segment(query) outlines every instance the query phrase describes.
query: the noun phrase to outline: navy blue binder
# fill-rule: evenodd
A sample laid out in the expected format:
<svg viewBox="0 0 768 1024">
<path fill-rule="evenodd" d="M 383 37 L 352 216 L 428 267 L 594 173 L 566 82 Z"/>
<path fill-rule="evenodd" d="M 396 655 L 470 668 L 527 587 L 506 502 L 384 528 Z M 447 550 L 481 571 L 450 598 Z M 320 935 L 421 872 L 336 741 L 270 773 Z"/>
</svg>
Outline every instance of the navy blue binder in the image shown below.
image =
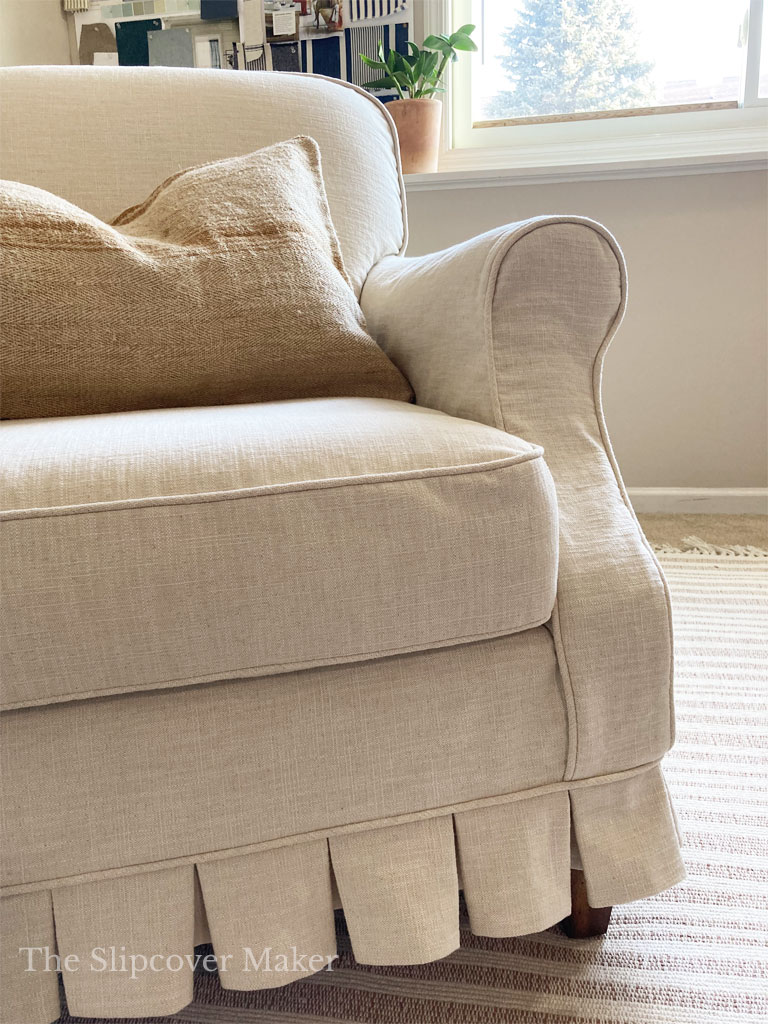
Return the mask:
<svg viewBox="0 0 768 1024">
<path fill-rule="evenodd" d="M 149 66 L 149 52 L 147 32 L 163 29 L 161 19 L 144 19 L 130 21 L 116 22 L 115 31 L 118 55 L 118 62 L 120 66 Z"/>
<path fill-rule="evenodd" d="M 201 0 L 201 5 L 200 14 L 201 20 L 214 20 L 232 18 L 238 18 L 238 5 L 237 0 Z"/>
</svg>

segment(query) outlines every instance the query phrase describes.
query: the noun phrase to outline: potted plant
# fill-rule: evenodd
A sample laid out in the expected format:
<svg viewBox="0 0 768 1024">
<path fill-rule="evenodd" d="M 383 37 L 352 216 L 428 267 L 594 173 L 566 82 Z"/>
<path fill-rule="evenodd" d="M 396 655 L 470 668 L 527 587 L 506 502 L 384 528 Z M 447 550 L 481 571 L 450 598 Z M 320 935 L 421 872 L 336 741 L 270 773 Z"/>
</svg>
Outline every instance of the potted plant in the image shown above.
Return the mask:
<svg viewBox="0 0 768 1024">
<path fill-rule="evenodd" d="M 437 170 L 439 150 L 442 102 L 434 96 L 444 91 L 441 84 L 448 62 L 458 60 L 458 51 L 477 51 L 477 46 L 470 37 L 476 26 L 467 23 L 450 35 L 441 34 L 428 36 L 420 47 L 408 41 L 409 54 L 402 54 L 392 49 L 386 55 L 383 43 L 379 43 L 379 60 L 374 60 L 360 53 L 361 61 L 383 73 L 380 77 L 364 84 L 370 90 L 394 90 L 399 98 L 386 104 L 395 122 L 398 132 L 403 173 L 423 173 Z"/>
</svg>

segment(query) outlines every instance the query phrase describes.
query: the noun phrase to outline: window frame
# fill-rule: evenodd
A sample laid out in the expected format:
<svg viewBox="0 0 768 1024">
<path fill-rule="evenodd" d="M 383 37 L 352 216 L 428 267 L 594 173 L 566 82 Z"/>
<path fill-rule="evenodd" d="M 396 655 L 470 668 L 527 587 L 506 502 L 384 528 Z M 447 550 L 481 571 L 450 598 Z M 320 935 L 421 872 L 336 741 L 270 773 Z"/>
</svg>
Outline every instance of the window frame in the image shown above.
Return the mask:
<svg viewBox="0 0 768 1024">
<path fill-rule="evenodd" d="M 462 55 L 449 74 L 444 97 L 442 146 L 438 176 L 470 181 L 511 177 L 523 180 L 643 176 L 660 173 L 761 168 L 768 159 L 768 98 L 758 96 L 761 35 L 764 0 L 749 0 L 750 19 L 742 102 L 722 103 L 682 105 L 667 109 L 648 108 L 642 112 L 601 112 L 587 116 L 571 115 L 508 119 L 514 123 L 473 123 L 471 108 L 472 55 Z M 426 0 L 423 9 L 423 33 L 445 32 L 472 20 L 473 0 Z M 434 179 L 435 175 L 408 176 L 414 185 Z"/>
</svg>

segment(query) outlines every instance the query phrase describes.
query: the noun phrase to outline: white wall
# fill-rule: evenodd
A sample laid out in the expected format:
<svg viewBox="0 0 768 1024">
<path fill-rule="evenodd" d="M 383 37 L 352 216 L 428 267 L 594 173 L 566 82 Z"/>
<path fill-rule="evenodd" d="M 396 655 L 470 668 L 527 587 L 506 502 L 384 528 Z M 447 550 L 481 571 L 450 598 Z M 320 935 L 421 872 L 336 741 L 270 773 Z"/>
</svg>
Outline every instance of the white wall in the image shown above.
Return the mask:
<svg viewBox="0 0 768 1024">
<path fill-rule="evenodd" d="M 768 248 L 768 175 L 758 171 L 573 183 L 409 192 L 410 256 L 437 250 L 495 226 L 543 213 L 568 213 L 592 216 L 616 234 L 629 265 L 629 306 L 626 318 L 607 356 L 604 389 L 607 422 L 626 483 L 632 487 L 760 487 L 768 484 Z"/>
<path fill-rule="evenodd" d="M 60 0 L 0 0 L 0 66 L 9 66 L 31 64 L 70 64 L 69 36 L 66 17 L 63 13 Z"/>
</svg>

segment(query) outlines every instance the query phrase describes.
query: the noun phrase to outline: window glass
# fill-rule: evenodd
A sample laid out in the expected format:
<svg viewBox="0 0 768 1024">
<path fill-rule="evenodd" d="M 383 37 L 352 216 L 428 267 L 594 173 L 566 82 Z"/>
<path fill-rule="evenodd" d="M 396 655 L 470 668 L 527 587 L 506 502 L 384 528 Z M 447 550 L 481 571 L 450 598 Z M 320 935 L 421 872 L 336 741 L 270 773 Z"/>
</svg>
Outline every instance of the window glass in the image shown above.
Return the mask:
<svg viewBox="0 0 768 1024">
<path fill-rule="evenodd" d="M 476 0 L 480 52 L 472 68 L 472 110 L 474 122 L 497 119 L 585 113 L 640 108 L 738 101 L 743 52 L 738 43 L 747 0 Z M 762 93 L 768 88 L 768 68 L 764 45 Z"/>
</svg>

